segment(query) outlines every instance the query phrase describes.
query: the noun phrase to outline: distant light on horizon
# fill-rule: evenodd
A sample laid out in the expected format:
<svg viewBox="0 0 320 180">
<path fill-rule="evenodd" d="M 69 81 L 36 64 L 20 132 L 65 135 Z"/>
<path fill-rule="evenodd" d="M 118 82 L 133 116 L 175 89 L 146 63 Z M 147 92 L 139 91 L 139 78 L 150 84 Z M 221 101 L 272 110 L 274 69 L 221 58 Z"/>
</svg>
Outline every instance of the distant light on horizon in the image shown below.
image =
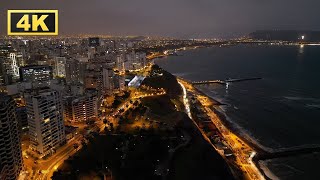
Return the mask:
<svg viewBox="0 0 320 180">
<path fill-rule="evenodd" d="M 301 39 L 304 40 L 305 38 L 304 34 L 303 36 L 302 34 Z"/>
</svg>

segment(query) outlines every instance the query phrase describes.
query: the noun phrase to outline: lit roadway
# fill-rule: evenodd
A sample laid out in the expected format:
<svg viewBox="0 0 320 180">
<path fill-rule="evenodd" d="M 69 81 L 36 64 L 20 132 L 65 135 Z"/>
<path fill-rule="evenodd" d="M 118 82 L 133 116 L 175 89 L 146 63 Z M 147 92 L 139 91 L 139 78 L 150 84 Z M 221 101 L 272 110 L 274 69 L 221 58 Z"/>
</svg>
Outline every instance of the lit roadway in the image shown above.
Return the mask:
<svg viewBox="0 0 320 180">
<path fill-rule="evenodd" d="M 59 166 L 63 164 L 63 162 L 71 156 L 75 154 L 76 152 L 82 148 L 82 144 L 81 141 L 83 138 L 81 134 L 78 134 L 65 145 L 58 149 L 56 153 L 51 156 L 48 160 L 38 160 L 38 166 L 37 171 L 42 170 L 41 171 L 44 173 L 39 173 L 37 172 L 35 178 L 33 179 L 40 180 L 44 180 L 51 179 L 51 178 L 53 174 L 59 167 Z M 103 121 L 99 121 L 95 124 L 99 127 L 100 131 L 104 131 L 104 124 L 101 122 Z M 73 145 L 76 143 L 78 144 L 78 148 L 76 150 Z M 91 130 L 95 129 L 95 127 L 91 129 Z"/>
<path fill-rule="evenodd" d="M 140 98 L 158 96 L 164 95 L 166 94 L 165 90 L 161 89 L 160 90 L 154 89 L 151 90 L 154 92 L 145 93 L 139 92 L 135 92 L 134 95 L 130 96 L 130 98 L 124 102 L 112 113 L 107 118 L 108 121 L 113 123 L 114 126 L 117 126 L 117 122 L 114 117 L 118 115 L 122 115 L 123 114 L 128 110 L 134 106 L 133 104 L 137 101 L 138 101 L 138 103 Z M 100 132 L 104 130 L 105 125 L 100 122 Z M 123 112 L 121 113 L 120 111 L 122 108 Z M 129 102 L 132 100 L 132 103 Z"/>
<path fill-rule="evenodd" d="M 179 83 L 183 90 L 183 101 L 185 105 L 186 111 L 188 115 L 201 133 L 202 133 L 204 139 L 208 141 L 208 143 L 212 145 L 228 163 L 232 163 L 238 166 L 244 173 L 246 179 L 265 179 L 264 177 L 254 163 L 253 164 L 252 158 L 255 156 L 256 152 L 248 145 L 241 139 L 233 133 L 225 126 L 223 124 L 220 119 L 208 106 L 208 105 L 212 104 L 209 99 L 201 95 L 194 89 L 192 85 L 184 81 L 179 79 Z M 187 91 L 192 92 L 202 105 L 203 110 L 204 110 L 218 129 L 221 134 L 223 138 L 231 148 L 236 159 L 231 161 L 225 157 L 224 153 L 220 151 L 212 144 L 210 140 L 201 128 L 197 124 L 192 118 L 190 110 L 190 105 L 187 96 Z"/>
<path fill-rule="evenodd" d="M 73 146 L 71 147 L 66 149 L 66 151 L 55 159 L 54 160 L 52 164 L 46 169 L 46 173 L 44 173 L 41 179 L 48 180 L 46 179 L 51 179 L 51 178 L 53 174 L 58 168 L 59 166 L 63 164 L 63 162 L 71 156 L 75 154 L 77 151 Z M 81 143 L 78 143 L 79 145 L 78 149 L 81 149 L 82 146 Z"/>
<path fill-rule="evenodd" d="M 147 59 L 151 60 L 152 59 L 163 57 L 166 56 L 162 53 L 157 52 L 153 53 L 152 54 L 147 56 Z"/>
<path fill-rule="evenodd" d="M 82 148 L 81 139 L 82 141 L 83 137 L 81 134 L 77 134 L 72 139 L 68 141 L 68 143 L 59 148 L 56 152 L 56 153 L 49 157 L 48 159 L 44 160 L 45 159 L 38 160 L 36 165 L 34 165 L 36 168 L 34 175 L 31 179 L 40 180 L 44 180 L 51 179 L 51 178 L 53 174 L 63 162 L 71 156 L 75 154 L 76 152 Z M 28 163 L 27 164 L 25 160 L 25 165 L 29 168 L 27 169 L 32 169 L 33 163 L 31 159 L 28 159 Z M 74 144 L 78 144 L 78 148 L 76 149 L 74 148 Z M 103 125 L 100 121 L 96 124 L 101 126 Z M 94 127 L 90 129 L 93 131 Z"/>
<path fill-rule="evenodd" d="M 79 134 L 78 134 L 65 145 L 59 148 L 55 154 L 54 154 L 46 160 L 38 160 L 36 166 L 36 170 L 35 174 L 32 179 L 38 180 L 42 180 L 51 179 L 51 178 L 53 174 L 62 163 L 76 152 L 76 150 L 73 146 L 76 142 L 79 146 L 78 150 L 79 149 L 81 148 L 81 144 L 80 142 L 82 138 L 83 137 Z M 39 171 L 41 172 L 43 173 L 39 173 Z"/>
<path fill-rule="evenodd" d="M 192 119 L 192 117 L 190 107 L 189 101 L 187 97 L 187 92 L 185 86 L 180 82 L 178 82 L 182 88 L 183 90 L 183 101 L 185 108 L 186 112 L 190 119 Z"/>
</svg>

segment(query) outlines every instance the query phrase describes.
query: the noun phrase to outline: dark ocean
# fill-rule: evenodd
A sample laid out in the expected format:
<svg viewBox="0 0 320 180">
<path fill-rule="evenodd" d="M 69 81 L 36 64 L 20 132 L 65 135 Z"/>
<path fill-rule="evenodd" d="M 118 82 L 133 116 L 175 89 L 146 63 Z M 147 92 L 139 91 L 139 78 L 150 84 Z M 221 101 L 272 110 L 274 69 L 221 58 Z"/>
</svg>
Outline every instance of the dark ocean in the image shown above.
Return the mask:
<svg viewBox="0 0 320 180">
<path fill-rule="evenodd" d="M 215 84 L 198 86 L 203 92 L 217 100 L 228 105 L 221 106 L 222 110 L 230 121 L 234 123 L 239 129 L 244 134 L 254 142 L 265 149 L 270 151 L 300 147 L 307 147 L 316 145 L 320 145 L 320 46 L 269 46 L 247 45 L 237 45 L 239 46 L 204 48 L 178 52 L 179 56 L 172 56 L 154 60 L 156 63 L 173 74 L 192 81 L 209 80 L 224 80 L 230 78 L 243 78 L 260 77 L 263 79 L 258 80 L 229 83 L 227 86 Z M 320 179 L 320 175 L 317 171 L 320 161 L 320 154 L 311 154 L 301 156 L 270 160 L 261 162 L 270 178 L 275 179 Z"/>
</svg>

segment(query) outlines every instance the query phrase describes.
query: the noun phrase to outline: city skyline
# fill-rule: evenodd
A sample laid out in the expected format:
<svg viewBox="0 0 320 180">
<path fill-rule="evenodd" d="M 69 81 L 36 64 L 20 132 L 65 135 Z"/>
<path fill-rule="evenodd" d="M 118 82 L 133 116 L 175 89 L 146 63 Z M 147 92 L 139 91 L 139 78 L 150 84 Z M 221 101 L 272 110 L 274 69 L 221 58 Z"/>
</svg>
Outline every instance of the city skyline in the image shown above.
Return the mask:
<svg viewBox="0 0 320 180">
<path fill-rule="evenodd" d="M 1 133 L 14 133 L 12 137 L 22 137 L 11 140 L 10 147 L 1 148 L 4 152 L 0 160 L 0 180 L 7 176 L 7 172 L 14 172 L 11 179 L 26 179 L 30 178 L 43 180 L 68 178 L 79 179 L 83 176 L 125 179 L 161 179 L 166 178 L 183 179 L 185 172 L 191 172 L 190 179 L 214 177 L 261 180 L 268 176 L 258 162 L 276 158 L 291 157 L 295 159 L 300 155 L 319 152 L 319 147 L 300 147 L 296 149 L 270 152 L 237 134 L 242 130 L 233 129 L 215 109 L 224 105 L 201 89 L 202 84 L 215 84 L 210 87 L 222 88 L 220 93 L 232 94 L 237 86 L 242 84 L 262 89 L 258 96 L 264 98 L 265 88 L 259 85 L 271 77 L 267 73 L 261 74 L 261 59 L 265 58 L 265 62 L 274 61 L 280 62 L 279 49 L 285 52 L 290 49 L 296 57 L 296 62 L 289 58 L 284 67 L 289 70 L 287 76 L 291 78 L 292 62 L 304 63 L 300 59 L 306 57 L 306 53 L 320 45 L 320 32 L 296 31 L 256 31 L 248 37 L 222 41 L 212 40 L 184 40 L 165 38 L 128 38 L 78 37 L 4 38 L 0 40 L 0 91 L 8 95 L 0 98 L 6 104 L 3 100 L 11 98 L 9 108 L 2 106 L 2 124 L 8 124 L 12 118 L 17 126 L 2 126 Z M 258 104 L 244 119 L 255 112 L 265 113 L 263 106 Z M 236 99 L 245 98 L 256 91 L 239 90 L 242 94 Z M 10 154 L 22 154 L 21 158 L 13 162 L 7 160 Z M 259 51 L 263 50 L 267 55 L 257 59 L 251 50 Z M 281 80 L 283 68 L 278 72 L 271 71 L 272 77 Z M 293 89 L 313 86 L 288 81 L 289 85 L 297 85 Z M 210 55 L 206 64 L 198 54 L 203 52 Z M 180 77 L 169 68 L 182 69 L 184 73 Z M 266 121 L 253 122 L 254 127 L 261 128 Z M 181 158 L 197 166 L 197 170 L 192 166 L 185 166 Z M 282 105 L 287 106 L 291 103 L 282 100 L 272 106 Z M 273 139 L 281 139 L 280 131 L 274 131 Z M 172 167 L 172 163 L 181 164 L 182 171 Z M 266 139 L 260 143 L 268 143 L 270 135 L 267 128 Z M 235 67 L 245 70 L 235 76 Z M 287 87 L 277 85 L 271 92 Z M 243 110 L 242 106 L 229 106 L 237 110 Z M 180 58 L 185 60 L 174 64 L 174 59 Z M 285 113 L 289 118 L 283 120 L 287 121 L 294 112 Z M 254 63 L 258 64 L 257 68 L 249 68 Z M 255 97 L 253 102 L 259 103 L 260 99 Z M 275 118 L 276 113 L 271 112 L 270 117 Z M 296 77 L 303 77 L 298 70 Z M 283 143 L 290 142 L 290 138 L 286 138 Z M 195 148 L 195 152 L 188 152 L 190 148 Z M 200 73 L 190 76 L 186 77 L 196 71 Z M 240 57 L 251 57 L 251 62 L 247 63 L 248 58 Z M 292 94 L 286 93 L 280 97 L 285 97 Z M 303 98 L 310 102 L 314 98 Z M 180 149 L 188 153 L 179 154 Z M 303 107 L 308 110 L 315 106 Z M 310 172 L 302 175 L 307 177 Z M 235 50 L 233 55 L 229 50 Z M 287 55 L 292 58 L 292 52 Z M 271 63 L 272 68 L 278 68 Z M 6 144 L 6 138 L 1 142 Z M 235 170 L 233 175 L 229 170 Z M 216 75 L 211 72 L 224 74 Z M 146 157 L 141 161 L 140 156 Z M 238 64 L 242 59 L 244 63 Z M 274 128 L 272 123 L 269 128 Z"/>
<path fill-rule="evenodd" d="M 268 29 L 275 29 L 286 30 L 290 29 L 299 30 L 320 30 L 320 25 L 317 20 L 317 8 L 320 4 L 313 0 L 301 3 L 301 1 L 296 0 L 274 1 L 276 0 L 254 2 L 247 0 L 239 2 L 223 1 L 211 1 L 207 0 L 193 1 L 189 0 L 185 1 L 181 0 L 147 1 L 148 0 L 130 1 L 126 0 L 120 1 L 95 1 L 72 0 L 67 2 L 59 3 L 59 1 L 38 1 L 34 0 L 28 1 L 20 1 L 15 0 L 2 2 L 0 9 L 0 34 L 6 35 L 6 14 L 8 9 L 58 9 L 59 13 L 60 27 L 59 31 L 60 35 L 87 34 L 94 34 L 124 36 L 129 35 L 158 36 L 162 36 L 182 38 L 205 38 L 234 37 L 247 34 L 255 30 Z"/>
<path fill-rule="evenodd" d="M 96 0 L 54 0 L 12 0 L 1 3 L 0 11 L 0 180 L 19 180 L 102 179 L 106 180 L 165 179 L 179 180 L 210 179 L 238 179 L 249 180 L 282 179 L 320 179 L 317 169 L 320 157 L 319 124 L 317 120 L 320 114 L 320 86 L 313 82 L 318 82 L 320 62 L 320 24 L 317 19 L 319 2 L 312 0 L 305 2 L 294 0 L 270 1 L 236 0 Z"/>
</svg>

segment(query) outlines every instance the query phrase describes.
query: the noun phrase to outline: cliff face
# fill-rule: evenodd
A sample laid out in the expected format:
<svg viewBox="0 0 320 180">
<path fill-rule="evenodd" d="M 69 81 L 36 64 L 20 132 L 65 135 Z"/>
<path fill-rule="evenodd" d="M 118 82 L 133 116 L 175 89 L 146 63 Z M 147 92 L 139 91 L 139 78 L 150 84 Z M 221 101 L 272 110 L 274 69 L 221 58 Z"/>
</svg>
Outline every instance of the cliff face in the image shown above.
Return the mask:
<svg viewBox="0 0 320 180">
<path fill-rule="evenodd" d="M 174 157 L 171 163 L 170 172 L 168 176 L 168 180 L 181 180 L 179 179 L 188 180 L 197 180 L 195 179 L 204 180 L 231 180 L 235 179 L 232 174 L 227 164 L 224 160 L 208 143 L 208 142 L 203 139 L 202 135 L 191 121 L 187 115 L 185 115 L 183 120 L 181 120 L 176 126 L 187 132 L 191 136 L 189 143 L 184 147 L 180 149 L 176 152 Z"/>
<path fill-rule="evenodd" d="M 320 31 L 305 31 L 285 30 L 262 30 L 260 31 L 256 31 L 250 34 L 249 37 L 254 39 L 261 40 L 280 40 L 284 41 L 303 42 L 320 42 Z"/>
</svg>

